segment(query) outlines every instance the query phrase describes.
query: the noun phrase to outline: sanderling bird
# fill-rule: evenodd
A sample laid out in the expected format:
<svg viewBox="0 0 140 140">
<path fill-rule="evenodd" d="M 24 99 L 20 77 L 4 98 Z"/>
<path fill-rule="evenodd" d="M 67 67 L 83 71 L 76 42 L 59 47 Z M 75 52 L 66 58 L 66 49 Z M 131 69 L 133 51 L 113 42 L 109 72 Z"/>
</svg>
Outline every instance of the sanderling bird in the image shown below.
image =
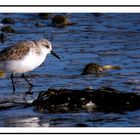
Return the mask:
<svg viewBox="0 0 140 140">
<path fill-rule="evenodd" d="M 44 61 L 47 55 L 47 54 L 51 53 L 53 55 L 57 58 L 60 59 L 60 57 L 52 50 L 52 46 L 50 42 L 46 39 L 40 39 L 42 40 L 32 41 L 22 41 L 15 44 L 10 47 L 3 49 L 5 50 L 0 51 L 0 70 L 4 71 L 6 73 L 11 73 L 11 78 L 13 89 L 13 93 L 15 92 L 14 75 L 14 74 L 18 73 L 23 75 L 22 76 L 29 85 L 31 87 L 33 86 L 28 80 L 25 76 L 24 74 L 33 70 L 41 65 Z"/>
</svg>

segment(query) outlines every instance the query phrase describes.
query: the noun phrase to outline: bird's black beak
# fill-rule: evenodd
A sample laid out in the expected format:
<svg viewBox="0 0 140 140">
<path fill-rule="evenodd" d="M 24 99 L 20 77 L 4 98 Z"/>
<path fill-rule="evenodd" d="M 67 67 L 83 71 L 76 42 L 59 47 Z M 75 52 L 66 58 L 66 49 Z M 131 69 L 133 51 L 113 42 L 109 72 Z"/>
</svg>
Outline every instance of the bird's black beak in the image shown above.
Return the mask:
<svg viewBox="0 0 140 140">
<path fill-rule="evenodd" d="M 61 58 L 52 50 L 51 53 L 52 55 L 59 59 Z"/>
</svg>

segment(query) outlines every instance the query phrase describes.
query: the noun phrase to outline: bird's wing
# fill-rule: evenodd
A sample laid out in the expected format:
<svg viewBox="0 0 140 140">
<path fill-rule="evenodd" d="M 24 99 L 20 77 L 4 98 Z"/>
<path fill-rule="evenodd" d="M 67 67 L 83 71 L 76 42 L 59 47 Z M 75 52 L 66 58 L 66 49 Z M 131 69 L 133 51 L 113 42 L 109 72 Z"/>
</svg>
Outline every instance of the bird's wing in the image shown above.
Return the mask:
<svg viewBox="0 0 140 140">
<path fill-rule="evenodd" d="M 0 61 L 6 61 L 15 60 L 22 59 L 22 57 L 24 57 L 29 51 L 31 46 L 32 47 L 35 45 L 33 41 L 23 41 L 25 42 L 20 42 L 11 46 L 12 47 L 5 48 L 4 50 L 0 51 Z"/>
</svg>

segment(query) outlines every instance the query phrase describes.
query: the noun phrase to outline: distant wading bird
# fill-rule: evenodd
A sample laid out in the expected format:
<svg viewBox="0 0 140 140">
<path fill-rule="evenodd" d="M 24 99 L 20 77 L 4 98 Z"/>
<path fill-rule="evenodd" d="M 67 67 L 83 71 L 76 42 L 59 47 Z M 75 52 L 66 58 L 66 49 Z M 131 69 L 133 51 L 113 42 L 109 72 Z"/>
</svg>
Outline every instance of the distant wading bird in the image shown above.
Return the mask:
<svg viewBox="0 0 140 140">
<path fill-rule="evenodd" d="M 28 83 L 30 87 L 34 87 L 33 86 L 28 80 L 25 76 L 24 73 L 30 72 L 31 71 L 38 67 L 44 62 L 47 55 L 47 54 L 51 53 L 53 55 L 57 58 L 60 59 L 60 57 L 52 50 L 52 46 L 50 42 L 46 39 L 40 39 L 42 40 L 32 41 L 22 41 L 15 44 L 10 47 L 3 49 L 5 50 L 0 51 L 0 70 L 4 71 L 6 73 L 11 73 L 11 78 L 13 89 L 13 93 L 15 92 L 14 75 L 15 74 L 17 73 L 22 74 L 22 78 L 24 78 L 27 83 Z"/>
</svg>

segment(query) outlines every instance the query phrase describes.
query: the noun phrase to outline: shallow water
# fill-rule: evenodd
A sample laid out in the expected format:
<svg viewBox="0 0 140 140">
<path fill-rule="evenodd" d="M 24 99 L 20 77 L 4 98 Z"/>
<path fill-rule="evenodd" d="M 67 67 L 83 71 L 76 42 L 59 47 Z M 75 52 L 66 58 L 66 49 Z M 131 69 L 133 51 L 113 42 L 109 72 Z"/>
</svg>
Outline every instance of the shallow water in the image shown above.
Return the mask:
<svg viewBox="0 0 140 140">
<path fill-rule="evenodd" d="M 55 52 L 61 57 L 61 61 L 50 55 L 47 58 L 44 64 L 39 68 L 28 74 L 28 77 L 35 86 L 32 90 L 32 94 L 24 94 L 28 89 L 26 83 L 19 76 L 16 80 L 16 94 L 12 96 L 12 88 L 8 74 L 5 79 L 0 79 L 0 91 L 1 89 L 0 97 L 1 102 L 6 100 L 18 102 L 31 102 L 36 99 L 40 91 L 46 90 L 51 87 L 56 88 L 82 89 L 88 87 L 96 89 L 102 86 L 109 86 L 124 92 L 135 92 L 140 93 L 140 73 L 139 69 L 140 67 L 139 63 L 140 59 L 140 14 L 102 14 L 98 17 L 91 13 L 84 13 L 80 14 L 76 13 L 70 14 L 66 14 L 70 21 L 76 23 L 75 25 L 62 28 L 55 28 L 50 26 L 51 20 L 45 20 L 40 18 L 37 13 L 32 14 L 23 13 L 25 14 L 4 14 L 0 13 L 0 18 L 11 17 L 17 21 L 13 26 L 17 31 L 17 33 L 6 33 L 7 37 L 5 43 L 0 45 L 1 49 L 21 40 L 34 40 L 42 38 L 48 38 L 52 42 Z M 109 126 L 117 127 L 118 126 L 140 126 L 140 110 L 117 113 L 113 113 L 96 111 L 89 109 L 77 112 L 50 114 L 45 114 L 35 111 L 33 107 L 28 107 L 19 105 L 5 110 L 6 109 L 0 111 L 0 127 L 13 127 L 20 126 L 27 127 L 50 126 L 54 127 L 67 126 L 69 127 L 74 126 L 96 127 Z M 92 62 L 102 65 L 111 65 L 120 66 L 121 70 L 110 70 L 97 77 L 89 75 L 83 76 L 80 75 L 85 65 Z M 44 24 L 44 27 L 35 27 L 36 22 Z"/>
</svg>

